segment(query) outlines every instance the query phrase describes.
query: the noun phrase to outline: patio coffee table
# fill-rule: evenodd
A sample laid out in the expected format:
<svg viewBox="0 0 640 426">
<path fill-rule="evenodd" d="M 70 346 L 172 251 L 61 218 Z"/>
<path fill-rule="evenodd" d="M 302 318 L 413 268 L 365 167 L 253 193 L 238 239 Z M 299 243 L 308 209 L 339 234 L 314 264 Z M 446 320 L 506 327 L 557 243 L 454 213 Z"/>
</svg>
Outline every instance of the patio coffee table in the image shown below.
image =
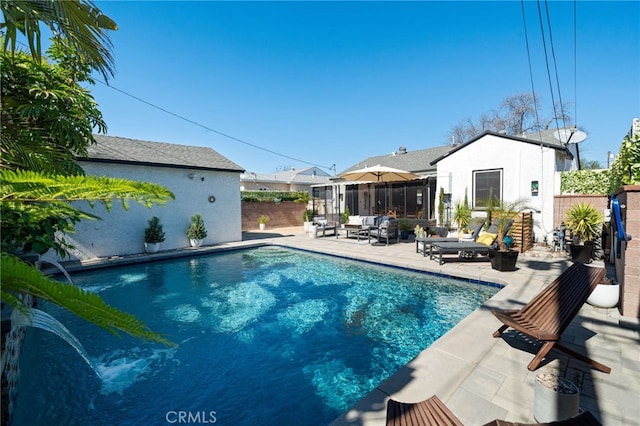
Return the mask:
<svg viewBox="0 0 640 426">
<path fill-rule="evenodd" d="M 369 240 L 369 226 L 359 225 L 354 225 L 346 224 L 337 229 L 340 231 L 345 231 L 347 239 L 350 235 L 352 236 L 356 235 L 358 242 L 361 236 Z M 338 238 L 340 232 L 336 232 L 336 238 Z"/>
</svg>

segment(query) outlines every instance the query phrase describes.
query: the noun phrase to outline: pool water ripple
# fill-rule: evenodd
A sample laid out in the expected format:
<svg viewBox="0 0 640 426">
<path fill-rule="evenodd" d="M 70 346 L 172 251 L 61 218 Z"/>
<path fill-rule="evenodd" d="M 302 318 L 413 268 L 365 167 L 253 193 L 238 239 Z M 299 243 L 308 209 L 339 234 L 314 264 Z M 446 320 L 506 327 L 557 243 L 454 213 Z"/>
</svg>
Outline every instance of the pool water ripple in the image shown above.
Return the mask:
<svg viewBox="0 0 640 426">
<path fill-rule="evenodd" d="M 216 424 L 297 425 L 302 414 L 306 424 L 327 424 L 455 325 L 494 294 L 498 288 L 282 248 L 264 247 L 255 249 L 76 273 L 73 280 L 83 287 L 94 289 L 109 303 L 142 319 L 150 328 L 181 344 L 178 348 L 165 348 L 124 336 L 118 338 L 44 302 L 41 307 L 63 322 L 80 340 L 100 367 L 104 377 L 101 382 L 74 352 L 58 338 L 36 329 L 28 331 L 23 351 L 14 425 L 61 424 L 167 424 L 167 412 L 182 411 L 202 415 L 215 411 Z"/>
</svg>

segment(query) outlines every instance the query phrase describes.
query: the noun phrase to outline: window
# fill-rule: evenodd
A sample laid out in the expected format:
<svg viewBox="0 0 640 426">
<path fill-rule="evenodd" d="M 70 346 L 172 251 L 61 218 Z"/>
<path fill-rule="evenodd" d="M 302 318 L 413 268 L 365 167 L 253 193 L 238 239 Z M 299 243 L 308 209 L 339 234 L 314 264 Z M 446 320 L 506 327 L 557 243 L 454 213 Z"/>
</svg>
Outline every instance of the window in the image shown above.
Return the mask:
<svg viewBox="0 0 640 426">
<path fill-rule="evenodd" d="M 476 208 L 481 207 L 487 207 L 487 201 L 492 198 L 501 200 L 502 190 L 502 170 L 487 170 L 483 171 L 473 171 L 474 201 L 474 205 Z"/>
</svg>

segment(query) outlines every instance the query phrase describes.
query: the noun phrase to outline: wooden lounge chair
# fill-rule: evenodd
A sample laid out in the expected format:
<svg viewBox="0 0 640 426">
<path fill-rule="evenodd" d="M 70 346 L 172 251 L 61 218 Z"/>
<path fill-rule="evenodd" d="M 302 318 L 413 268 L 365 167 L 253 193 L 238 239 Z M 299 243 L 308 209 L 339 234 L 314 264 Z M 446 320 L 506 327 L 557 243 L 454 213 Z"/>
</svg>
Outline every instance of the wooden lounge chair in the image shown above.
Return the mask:
<svg viewBox="0 0 640 426">
<path fill-rule="evenodd" d="M 597 284 L 601 282 L 605 272 L 604 268 L 589 267 L 576 262 L 546 287 L 521 309 L 502 311 L 493 309 L 492 313 L 504 324 L 492 335 L 499 338 L 505 330 L 510 327 L 542 343 L 541 347 L 527 368 L 531 371 L 535 370 L 541 362 L 554 347 L 590 365 L 597 370 L 607 373 L 611 372 L 610 368 L 564 346 L 559 343 L 562 334 L 569 325 Z"/>
<path fill-rule="evenodd" d="M 577 415 L 568 419 L 550 422 L 548 423 L 532 423 L 528 424 L 522 423 L 516 423 L 500 420 L 495 420 L 483 426 L 536 426 L 540 425 L 555 426 L 601 426 L 601 424 L 589 411 L 585 411 Z"/>
<path fill-rule="evenodd" d="M 403 426 L 416 425 L 433 426 L 450 425 L 463 426 L 459 419 L 452 413 L 435 394 L 431 398 L 417 403 L 404 403 L 389 399 L 387 406 L 387 417 L 386 426 Z"/>
<path fill-rule="evenodd" d="M 430 399 L 416 403 L 404 403 L 389 399 L 387 406 L 387 415 L 386 426 L 447 426 L 451 425 L 462 426 L 461 422 L 444 404 L 435 394 Z M 541 425 L 556 426 L 601 426 L 601 424 L 589 411 L 585 411 L 580 414 L 568 419 L 546 423 L 534 423 L 530 424 L 520 423 L 514 423 L 501 420 L 495 420 L 484 425 L 485 426 L 537 426 Z"/>
</svg>

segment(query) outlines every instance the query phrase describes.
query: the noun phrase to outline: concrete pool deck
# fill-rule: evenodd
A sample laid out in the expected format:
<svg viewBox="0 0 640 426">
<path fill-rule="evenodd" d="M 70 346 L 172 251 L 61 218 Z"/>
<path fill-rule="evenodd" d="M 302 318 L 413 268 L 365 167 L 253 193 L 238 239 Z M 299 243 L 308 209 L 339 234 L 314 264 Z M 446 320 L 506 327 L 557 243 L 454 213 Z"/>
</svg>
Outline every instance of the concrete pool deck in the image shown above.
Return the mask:
<svg viewBox="0 0 640 426">
<path fill-rule="evenodd" d="M 467 425 L 481 425 L 495 419 L 522 422 L 533 422 L 533 393 L 535 376 L 542 371 L 550 371 L 571 379 L 581 389 L 580 408 L 591 411 L 604 425 L 640 425 L 640 329 L 637 321 L 621 318 L 617 309 L 604 309 L 585 304 L 563 336 L 563 343 L 613 368 L 610 374 L 600 372 L 583 363 L 554 350 L 549 361 L 545 360 L 534 373 L 526 368 L 539 347 L 512 332 L 506 332 L 504 338 L 493 338 L 492 334 L 501 324 L 489 311 L 493 308 L 518 308 L 530 300 L 547 283 L 555 278 L 571 264 L 570 259 L 521 256 L 518 261 L 518 271 L 500 272 L 491 269 L 489 262 L 452 262 L 441 265 L 415 252 L 415 244 L 411 241 L 386 246 L 340 237 L 310 238 L 299 229 L 280 229 L 285 238 L 265 238 L 265 242 L 390 265 L 503 284 L 505 288 L 414 359 L 332 423 L 336 425 L 384 425 L 386 420 L 386 402 L 389 397 L 404 402 L 418 402 L 435 394 Z M 247 239 L 259 237 L 260 233 L 247 233 Z"/>
<path fill-rule="evenodd" d="M 516 271 L 502 273 L 491 269 L 490 262 L 452 262 L 441 265 L 415 252 L 415 244 L 411 241 L 388 245 L 370 244 L 366 241 L 340 237 L 310 238 L 300 227 L 244 232 L 242 242 L 229 243 L 195 249 L 174 250 L 151 255 L 143 255 L 83 262 L 84 266 L 128 263 L 267 244 L 272 244 L 422 271 L 502 284 L 506 287 L 393 375 L 382 383 L 345 413 L 333 421 L 332 425 L 384 425 L 386 420 L 386 401 L 390 398 L 405 402 L 418 402 L 436 394 L 465 425 L 480 425 L 496 419 L 518 422 L 533 422 L 533 397 L 535 376 L 541 372 L 554 372 L 571 380 L 580 388 L 580 407 L 591 412 L 604 425 L 640 425 L 640 327 L 637 319 L 620 317 L 617 309 L 601 309 L 585 304 L 563 336 L 563 344 L 610 367 L 610 375 L 600 372 L 583 363 L 554 350 L 534 373 L 526 368 L 538 350 L 537 345 L 510 331 L 501 338 L 493 338 L 492 333 L 502 324 L 489 312 L 493 308 L 518 308 L 525 304 L 547 283 L 557 276 L 572 263 L 564 257 L 539 257 L 520 255 Z M 608 266 L 594 261 L 596 266 Z"/>
</svg>

